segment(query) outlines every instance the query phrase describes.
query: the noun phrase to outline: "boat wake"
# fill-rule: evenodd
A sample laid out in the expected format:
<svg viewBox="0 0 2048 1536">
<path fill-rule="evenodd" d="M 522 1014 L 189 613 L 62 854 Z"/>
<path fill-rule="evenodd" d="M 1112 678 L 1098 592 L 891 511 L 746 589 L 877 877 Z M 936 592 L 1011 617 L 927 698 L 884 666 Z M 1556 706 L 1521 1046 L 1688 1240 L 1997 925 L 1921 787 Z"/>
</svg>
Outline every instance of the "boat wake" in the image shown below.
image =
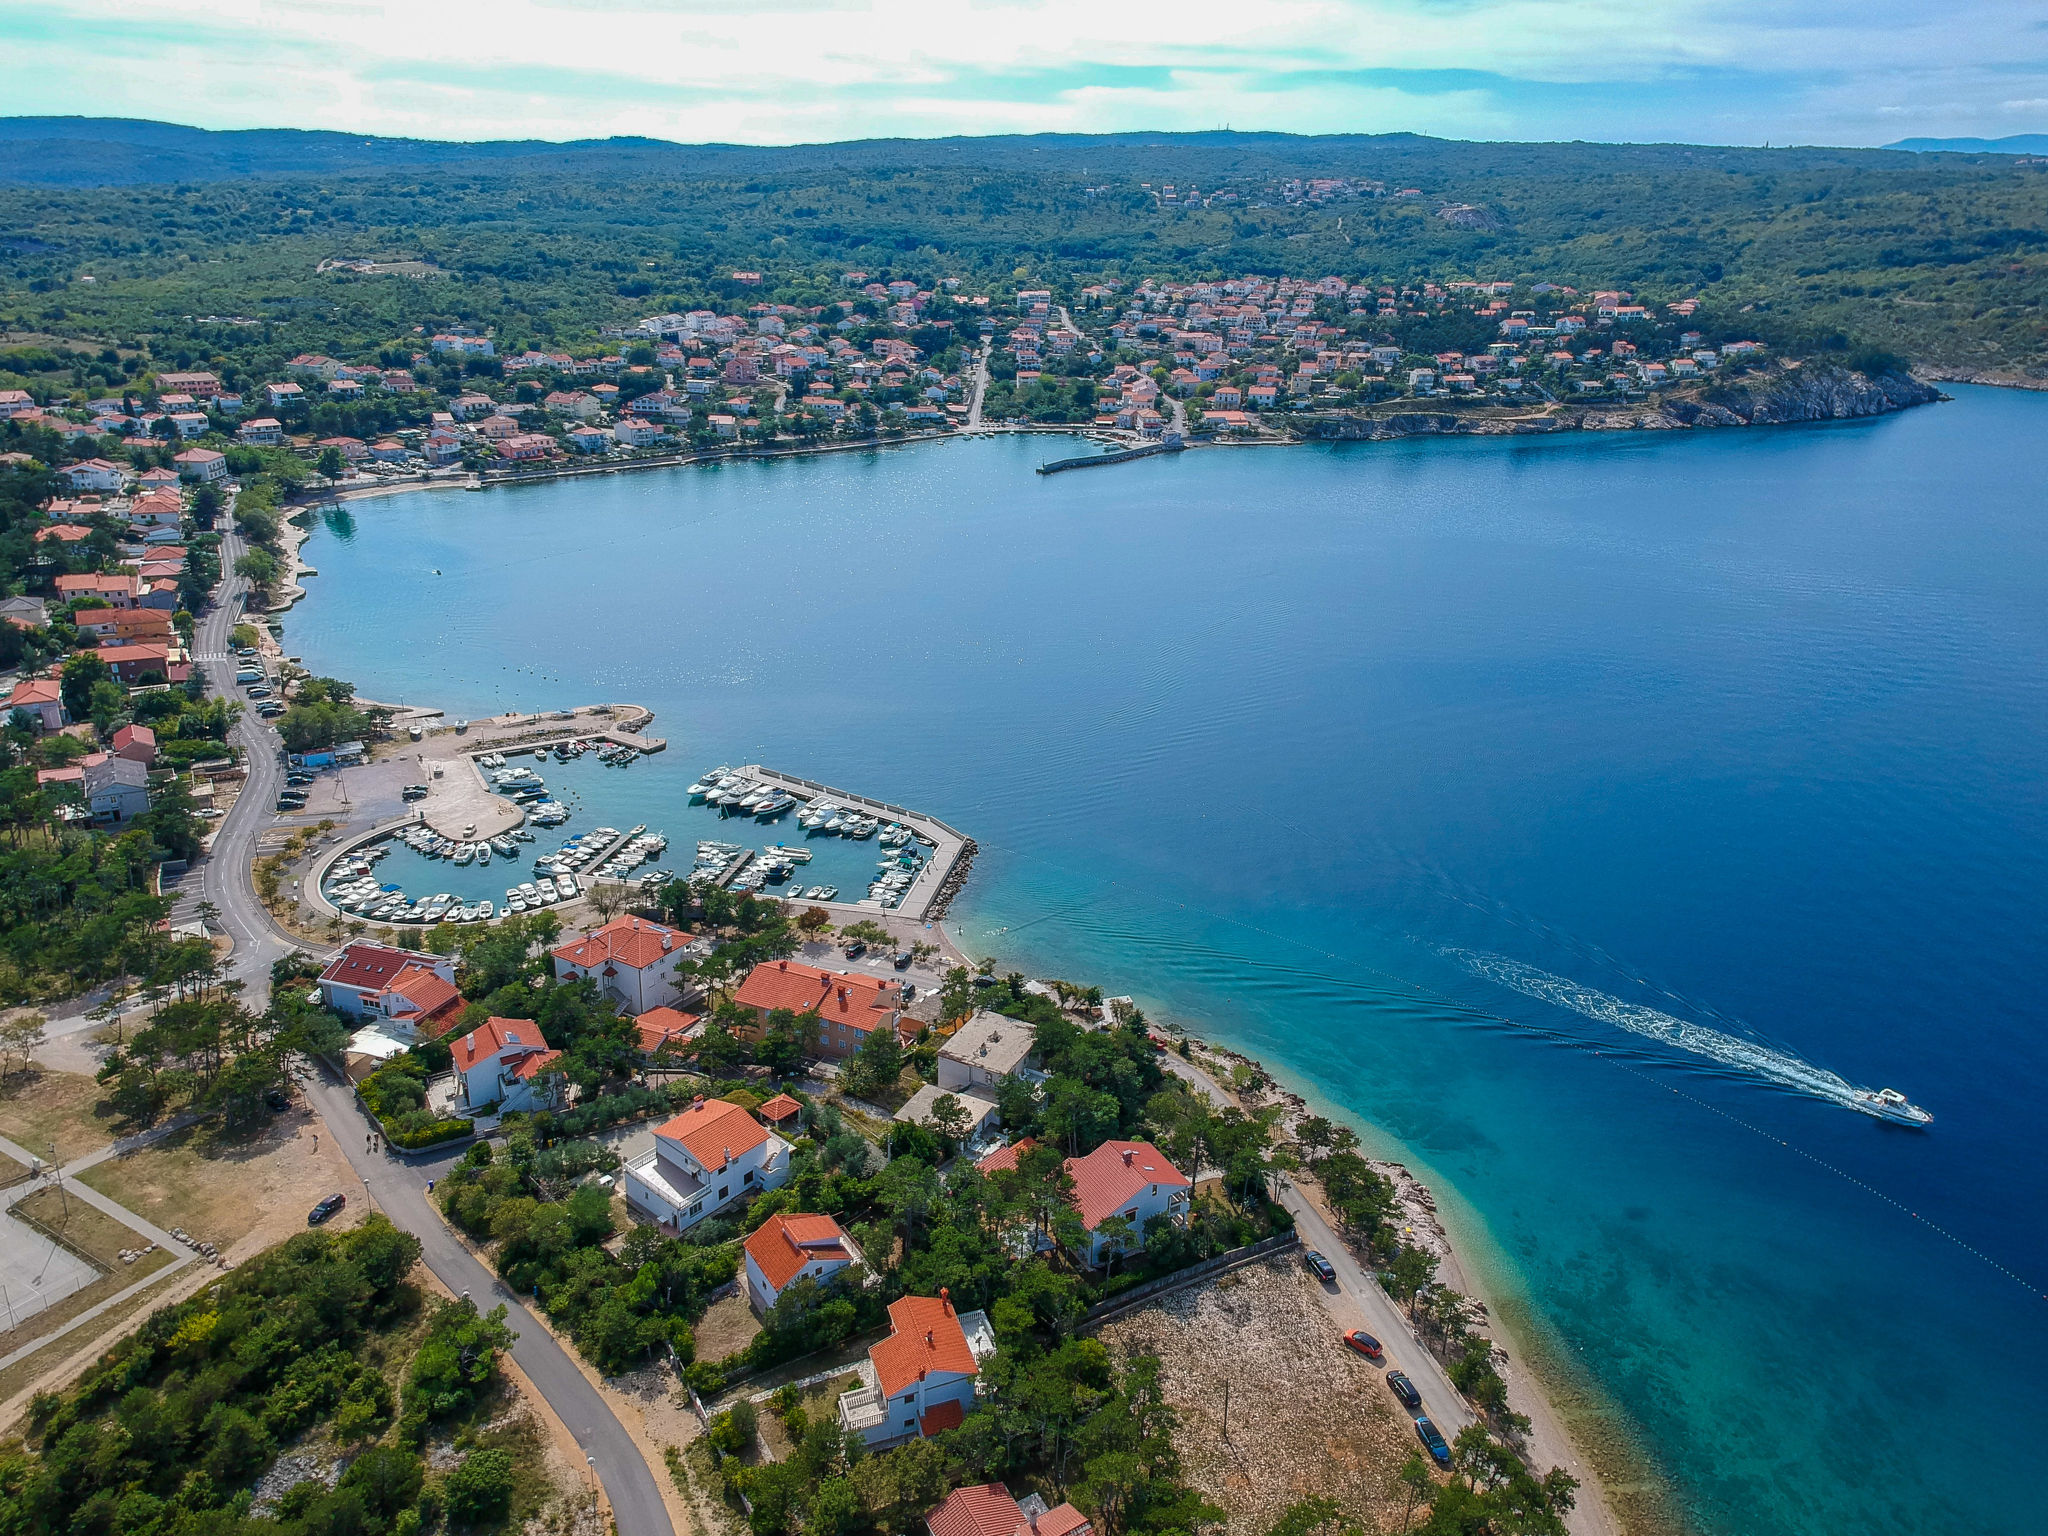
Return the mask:
<svg viewBox="0 0 2048 1536">
<path fill-rule="evenodd" d="M 1502 956 L 1459 949 L 1445 951 L 1478 976 L 1509 989 L 1604 1023 L 1863 1113 L 1911 1124 L 1925 1124 L 1930 1118 L 1895 1094 L 1859 1088 L 1836 1074 L 1789 1053 L 1640 1004 L 1634 1004 L 1572 980 Z"/>
</svg>

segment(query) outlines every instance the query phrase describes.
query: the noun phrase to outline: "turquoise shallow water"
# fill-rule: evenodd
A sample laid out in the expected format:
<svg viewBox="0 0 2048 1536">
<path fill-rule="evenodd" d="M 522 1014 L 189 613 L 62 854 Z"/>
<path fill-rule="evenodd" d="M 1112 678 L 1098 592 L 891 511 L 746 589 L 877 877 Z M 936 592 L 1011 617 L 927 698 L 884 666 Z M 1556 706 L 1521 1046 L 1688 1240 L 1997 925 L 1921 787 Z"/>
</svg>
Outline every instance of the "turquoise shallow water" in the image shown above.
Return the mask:
<svg viewBox="0 0 2048 1536">
<path fill-rule="evenodd" d="M 680 828 L 681 788 L 710 763 L 754 760 L 930 811 L 977 837 L 984 851 L 956 916 L 966 941 L 1034 971 L 1095 979 L 1253 1051 L 1366 1120 L 1455 1187 L 1550 1340 L 1614 1399 L 1701 1529 L 1722 1533 L 2036 1530 L 2048 1396 L 2048 1185 L 2037 1134 L 2048 1056 L 2034 967 L 2048 937 L 2048 686 L 2047 398 L 1963 389 L 1958 402 L 1872 423 L 1812 429 L 1207 453 L 1040 479 L 1028 470 L 1056 444 L 1006 440 L 362 503 L 315 535 L 313 598 L 289 620 L 292 649 L 379 697 L 431 700 L 460 715 L 626 698 L 654 706 L 671 751 L 616 777 L 590 821 Z M 1884 1127 L 1829 1098 L 1838 1083 L 1896 1085 L 1939 1117 L 1926 1135 Z"/>
</svg>

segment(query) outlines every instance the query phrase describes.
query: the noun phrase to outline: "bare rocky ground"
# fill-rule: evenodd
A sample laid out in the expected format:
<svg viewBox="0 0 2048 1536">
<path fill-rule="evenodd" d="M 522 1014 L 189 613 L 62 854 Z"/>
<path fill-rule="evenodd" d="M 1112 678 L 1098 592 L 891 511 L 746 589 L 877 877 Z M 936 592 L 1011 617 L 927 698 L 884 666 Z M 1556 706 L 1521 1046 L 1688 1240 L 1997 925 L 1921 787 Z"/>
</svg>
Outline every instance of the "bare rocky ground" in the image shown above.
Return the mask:
<svg viewBox="0 0 2048 1536">
<path fill-rule="evenodd" d="M 1262 1532 L 1292 1502 L 1309 1497 L 1334 1497 L 1368 1531 L 1399 1531 L 1406 1499 L 1397 1473 L 1417 1444 L 1409 1421 L 1385 1388 L 1381 1371 L 1340 1345 L 1328 1309 L 1296 1261 L 1279 1259 L 1233 1272 L 1213 1284 L 1179 1292 L 1102 1328 L 1101 1338 L 1114 1354 L 1157 1354 L 1167 1400 L 1181 1417 L 1176 1437 L 1190 1483 L 1227 1512 L 1231 1531 Z M 1230 1391 L 1228 1439 L 1223 1432 L 1225 1383 Z"/>
</svg>

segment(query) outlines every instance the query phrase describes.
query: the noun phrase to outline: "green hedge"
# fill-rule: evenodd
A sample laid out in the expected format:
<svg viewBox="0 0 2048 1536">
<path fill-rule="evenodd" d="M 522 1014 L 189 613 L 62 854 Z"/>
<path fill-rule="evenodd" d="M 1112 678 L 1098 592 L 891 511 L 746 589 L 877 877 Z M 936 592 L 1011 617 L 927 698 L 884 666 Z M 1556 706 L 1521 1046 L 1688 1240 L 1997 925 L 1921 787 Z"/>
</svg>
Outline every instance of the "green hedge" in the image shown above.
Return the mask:
<svg viewBox="0 0 2048 1536">
<path fill-rule="evenodd" d="M 393 1131 L 387 1126 L 385 1136 L 394 1146 L 409 1150 L 416 1150 L 467 1137 L 474 1133 L 474 1122 L 468 1119 L 444 1119 L 419 1130 L 408 1132 Z"/>
</svg>

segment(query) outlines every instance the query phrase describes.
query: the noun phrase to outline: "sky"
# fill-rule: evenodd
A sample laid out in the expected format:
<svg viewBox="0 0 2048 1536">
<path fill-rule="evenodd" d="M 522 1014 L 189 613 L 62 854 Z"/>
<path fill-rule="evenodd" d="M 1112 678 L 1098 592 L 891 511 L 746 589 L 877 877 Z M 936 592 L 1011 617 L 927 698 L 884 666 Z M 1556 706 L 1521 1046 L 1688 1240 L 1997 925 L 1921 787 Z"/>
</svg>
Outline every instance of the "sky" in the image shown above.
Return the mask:
<svg viewBox="0 0 2048 1536">
<path fill-rule="evenodd" d="M 146 117 L 215 128 L 294 126 L 449 139 L 649 136 L 689 142 L 797 143 L 881 136 L 1233 128 L 1313 132 L 1418 132 L 1461 138 L 1872 145 L 1918 136 L 1999 136 L 2048 130 L 2048 3 L 2028 0 L 1664 0 L 1653 6 L 1607 0 L 948 0 L 127 0 L 0 0 L 0 114 Z"/>
</svg>

